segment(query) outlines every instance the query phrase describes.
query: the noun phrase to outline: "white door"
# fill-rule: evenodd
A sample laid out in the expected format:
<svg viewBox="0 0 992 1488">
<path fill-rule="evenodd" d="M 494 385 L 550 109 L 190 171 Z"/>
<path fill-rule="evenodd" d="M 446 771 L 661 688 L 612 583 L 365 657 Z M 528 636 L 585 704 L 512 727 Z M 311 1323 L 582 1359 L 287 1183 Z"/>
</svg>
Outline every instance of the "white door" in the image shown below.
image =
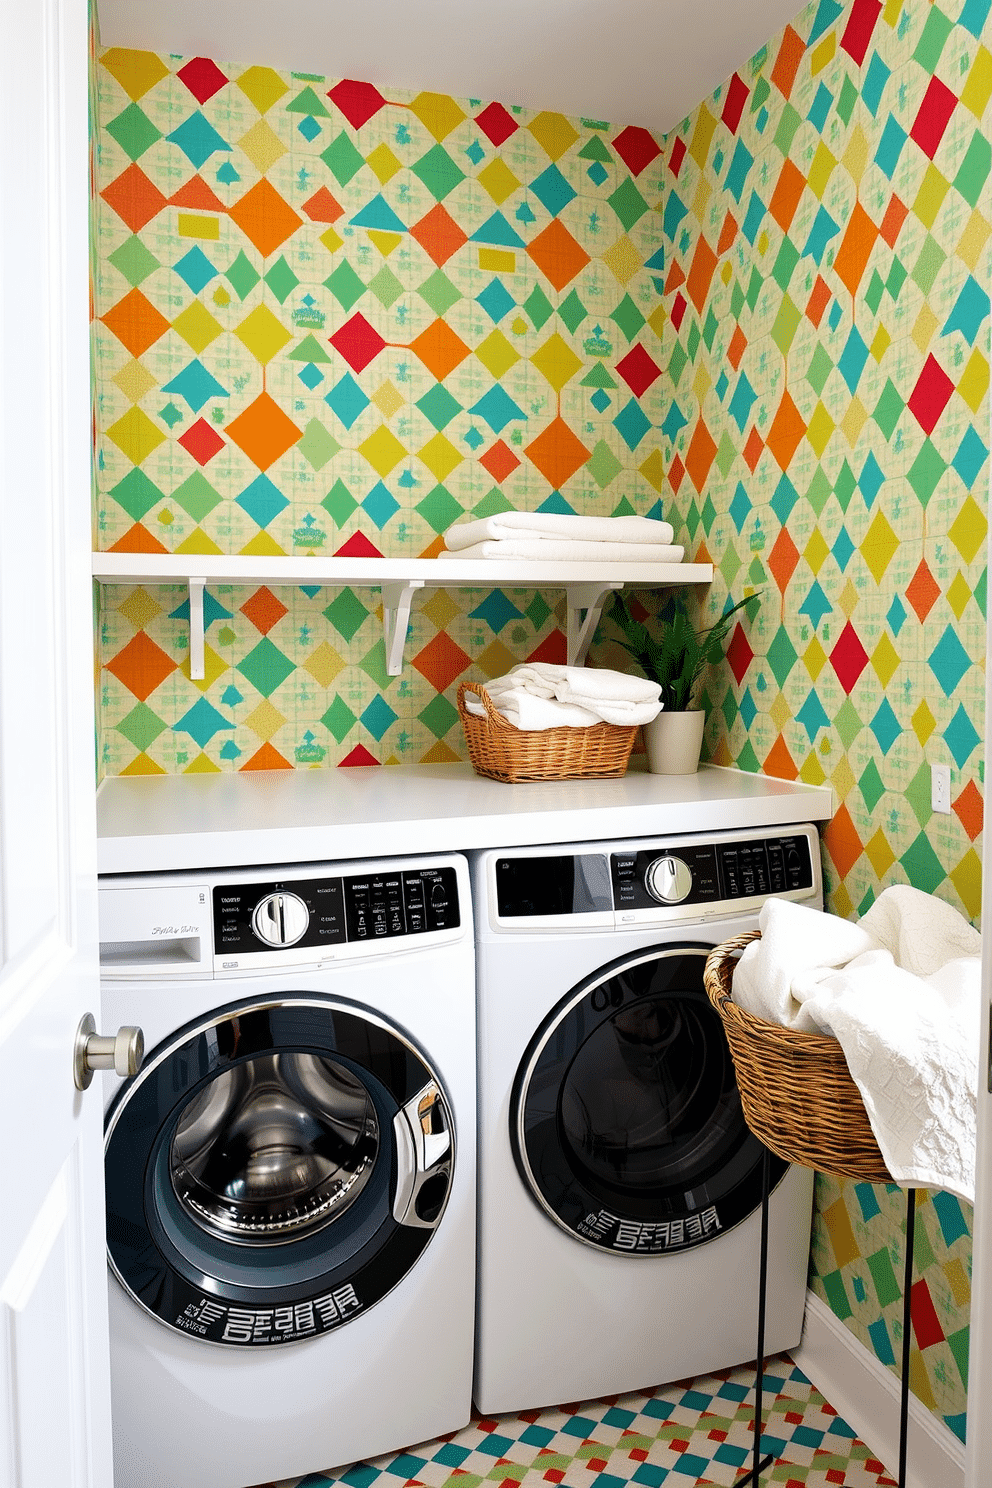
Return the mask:
<svg viewBox="0 0 992 1488">
<path fill-rule="evenodd" d="M 0 128 L 0 752 L 0 1485 L 4 1488 L 110 1488 L 111 1478 L 100 1083 L 84 1095 L 73 1087 L 72 1063 L 75 1029 L 85 1011 L 97 1013 L 92 610 L 87 564 L 90 536 L 88 296 L 87 0 L 32 0 L 0 6 Z"/>
</svg>

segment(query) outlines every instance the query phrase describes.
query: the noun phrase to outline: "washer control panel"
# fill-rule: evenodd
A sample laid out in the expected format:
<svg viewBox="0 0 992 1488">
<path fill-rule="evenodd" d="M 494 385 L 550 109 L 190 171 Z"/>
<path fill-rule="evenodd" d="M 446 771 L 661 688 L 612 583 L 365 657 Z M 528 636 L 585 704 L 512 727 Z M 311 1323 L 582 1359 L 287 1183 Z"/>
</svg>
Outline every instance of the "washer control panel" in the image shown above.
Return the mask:
<svg viewBox="0 0 992 1488">
<path fill-rule="evenodd" d="M 659 905 L 713 905 L 776 894 L 790 894 L 812 889 L 814 881 L 809 836 L 798 834 L 683 845 L 660 854 L 656 848 L 611 853 L 611 871 L 616 909 L 640 910 Z"/>
</svg>

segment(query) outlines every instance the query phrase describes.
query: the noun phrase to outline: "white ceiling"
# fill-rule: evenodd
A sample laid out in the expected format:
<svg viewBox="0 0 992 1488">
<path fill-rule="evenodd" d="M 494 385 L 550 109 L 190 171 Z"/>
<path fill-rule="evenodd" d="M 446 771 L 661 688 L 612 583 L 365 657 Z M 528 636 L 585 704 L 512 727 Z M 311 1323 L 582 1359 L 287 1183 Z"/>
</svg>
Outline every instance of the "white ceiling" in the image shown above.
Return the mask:
<svg viewBox="0 0 992 1488">
<path fill-rule="evenodd" d="M 101 44 L 192 56 L 370 81 L 383 88 L 429 91 L 642 126 L 664 134 L 796 16 L 798 0 L 498 0 L 284 0 L 98 0 Z"/>
</svg>

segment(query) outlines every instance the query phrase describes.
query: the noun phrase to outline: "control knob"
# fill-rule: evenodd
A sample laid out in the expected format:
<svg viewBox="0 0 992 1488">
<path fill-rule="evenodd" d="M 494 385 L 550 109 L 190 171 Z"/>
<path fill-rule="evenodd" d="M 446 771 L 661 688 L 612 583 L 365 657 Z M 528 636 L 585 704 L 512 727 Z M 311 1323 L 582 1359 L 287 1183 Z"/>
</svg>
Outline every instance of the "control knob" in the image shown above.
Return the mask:
<svg viewBox="0 0 992 1488">
<path fill-rule="evenodd" d="M 291 946 L 297 943 L 306 932 L 309 922 L 309 911 L 304 901 L 294 894 L 283 892 L 267 894 L 256 906 L 252 916 L 252 927 L 255 935 L 267 945 L 278 948 Z"/>
<path fill-rule="evenodd" d="M 683 860 L 671 854 L 667 854 L 654 860 L 649 866 L 645 874 L 645 887 L 654 899 L 665 905 L 678 904 L 686 898 L 692 887 L 693 879 L 691 870 Z"/>
</svg>

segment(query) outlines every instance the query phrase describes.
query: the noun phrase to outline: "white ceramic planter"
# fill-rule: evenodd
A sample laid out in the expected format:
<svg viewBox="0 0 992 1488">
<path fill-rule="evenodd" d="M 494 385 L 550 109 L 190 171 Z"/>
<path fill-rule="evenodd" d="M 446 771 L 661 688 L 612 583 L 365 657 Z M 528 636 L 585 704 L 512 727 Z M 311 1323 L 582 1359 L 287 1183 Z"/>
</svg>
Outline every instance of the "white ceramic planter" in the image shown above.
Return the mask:
<svg viewBox="0 0 992 1488">
<path fill-rule="evenodd" d="M 642 726 L 649 771 L 660 774 L 681 774 L 694 773 L 698 768 L 705 721 L 705 711 L 700 709 L 680 712 L 663 709 L 654 720 Z"/>
</svg>

